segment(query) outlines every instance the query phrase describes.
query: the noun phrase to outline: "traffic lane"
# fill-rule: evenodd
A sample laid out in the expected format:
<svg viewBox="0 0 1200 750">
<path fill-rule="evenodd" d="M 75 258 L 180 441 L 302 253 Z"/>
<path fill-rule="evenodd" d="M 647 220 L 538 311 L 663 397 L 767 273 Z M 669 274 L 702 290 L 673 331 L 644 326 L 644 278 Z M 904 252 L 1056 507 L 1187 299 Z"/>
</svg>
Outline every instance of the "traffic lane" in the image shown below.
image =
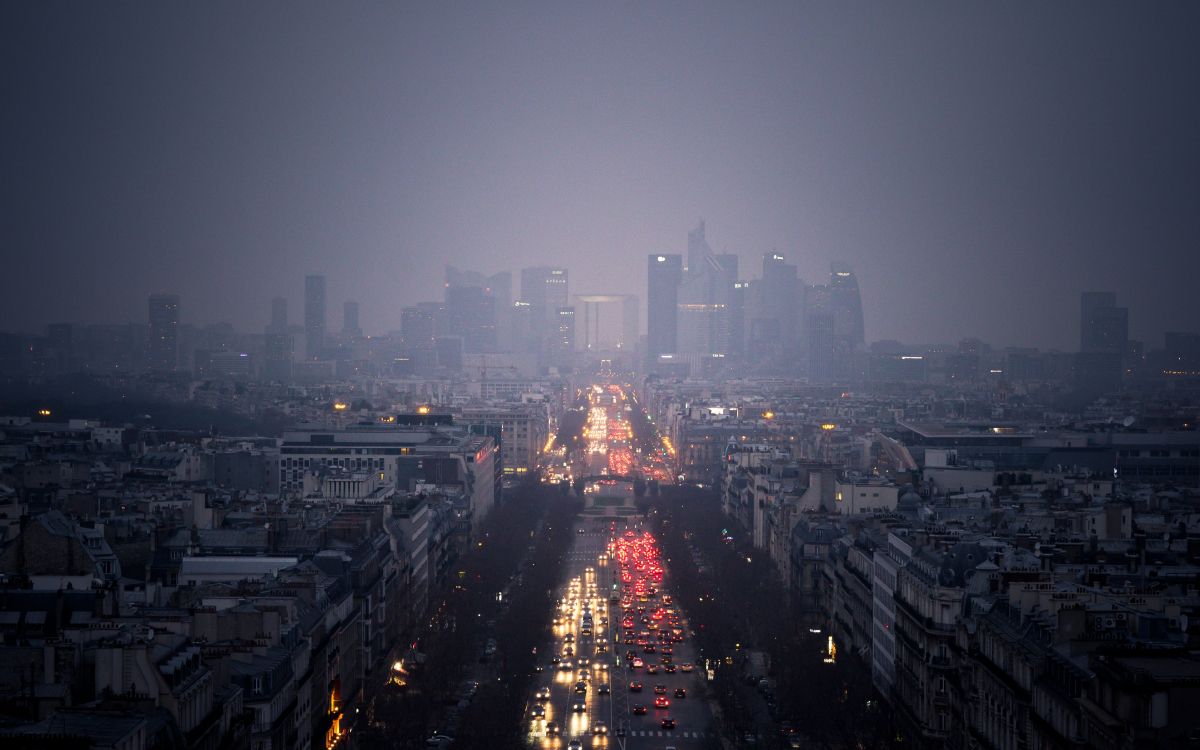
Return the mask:
<svg viewBox="0 0 1200 750">
<path fill-rule="evenodd" d="M 672 675 L 660 671 L 654 675 L 645 674 L 644 669 L 630 670 L 628 680 L 640 681 L 644 687 L 640 693 L 628 692 L 628 681 L 625 686 L 629 703 L 629 748 L 661 748 L 663 739 L 668 738 L 675 747 L 704 746 L 704 734 L 712 731 L 712 718 L 705 699 L 702 673 L 697 670 L 689 674 L 678 671 Z M 655 685 L 664 685 L 667 689 L 666 696 L 671 704 L 666 710 L 653 708 Z M 676 648 L 679 663 L 690 662 L 693 656 L 690 648 Z M 662 730 L 659 723 L 665 715 L 676 719 L 676 730 Z M 632 716 L 632 706 L 640 703 L 648 708 L 646 716 Z M 678 686 L 686 690 L 686 698 L 676 698 L 673 693 Z"/>
<path fill-rule="evenodd" d="M 536 747 L 563 748 L 569 740 L 578 737 L 586 747 L 604 747 L 608 744 L 604 737 L 591 737 L 592 728 L 597 720 L 610 724 L 611 702 L 608 696 L 599 695 L 598 686 L 607 679 L 598 668 L 588 665 L 588 690 L 582 695 L 575 693 L 575 685 L 579 678 L 579 660 L 583 655 L 594 661 L 594 641 L 580 636 L 580 630 L 582 602 L 566 611 L 556 607 L 555 616 L 566 615 L 570 618 L 566 624 L 550 628 L 554 636 L 542 646 L 540 662 L 545 669 L 534 688 L 549 687 L 552 697 L 545 705 L 545 718 L 539 722 L 532 716 L 535 704 L 532 694 L 526 718 L 529 722 L 531 744 Z M 588 567 L 593 568 L 596 593 L 592 609 L 599 625 L 600 570 L 596 558 L 607 549 L 607 536 L 601 539 L 589 534 L 578 534 L 564 561 L 563 581 L 556 593 L 558 599 L 569 602 L 573 582 L 578 580 L 577 590 L 581 599 L 587 597 L 589 586 Z M 572 647 L 575 652 L 570 658 L 573 667 L 568 671 L 549 664 L 552 656 L 561 655 L 566 633 L 573 635 Z M 546 722 L 554 721 L 560 729 L 560 737 L 548 737 L 545 732 Z M 581 701 L 587 707 L 585 712 L 575 712 L 572 706 Z"/>
</svg>

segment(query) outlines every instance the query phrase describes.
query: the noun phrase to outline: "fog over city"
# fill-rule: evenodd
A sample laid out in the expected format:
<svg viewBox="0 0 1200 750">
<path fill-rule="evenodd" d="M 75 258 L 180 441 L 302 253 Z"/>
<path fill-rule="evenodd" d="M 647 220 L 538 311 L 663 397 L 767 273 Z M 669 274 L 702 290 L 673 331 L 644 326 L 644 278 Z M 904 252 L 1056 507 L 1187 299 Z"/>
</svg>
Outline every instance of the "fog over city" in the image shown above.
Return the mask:
<svg viewBox="0 0 1200 750">
<path fill-rule="evenodd" d="M 0 11 L 0 681 L 0 749 L 31 750 L 1186 750 L 1200 737 L 1200 2 L 678 1 L 531 2 L 8 0 Z"/>
<path fill-rule="evenodd" d="M 686 252 L 686 233 L 704 218 L 712 251 L 739 255 L 742 278 L 759 277 L 763 252 L 780 251 L 808 283 L 822 283 L 832 260 L 849 264 L 860 278 L 867 341 L 952 342 L 971 335 L 997 345 L 1073 348 L 1079 292 L 1111 288 L 1130 309 L 1130 335 L 1151 345 L 1200 317 L 1194 282 L 1200 272 L 1200 98 L 1200 45 L 1195 44 L 1199 10 L 1189 3 L 907 4 L 906 3 L 666 3 L 254 4 L 7 3 L 0 13 L 5 63 L 4 156 L 0 328 L 34 333 L 58 321 L 120 323 L 144 320 L 148 293 L 180 294 L 182 322 L 260 329 L 276 295 L 300 309 L 305 274 L 325 274 L 331 300 L 357 299 L 368 335 L 399 329 L 403 306 L 438 298 L 446 263 L 490 274 L 544 264 L 570 268 L 572 293 L 628 293 L 646 297 L 645 255 Z"/>
</svg>

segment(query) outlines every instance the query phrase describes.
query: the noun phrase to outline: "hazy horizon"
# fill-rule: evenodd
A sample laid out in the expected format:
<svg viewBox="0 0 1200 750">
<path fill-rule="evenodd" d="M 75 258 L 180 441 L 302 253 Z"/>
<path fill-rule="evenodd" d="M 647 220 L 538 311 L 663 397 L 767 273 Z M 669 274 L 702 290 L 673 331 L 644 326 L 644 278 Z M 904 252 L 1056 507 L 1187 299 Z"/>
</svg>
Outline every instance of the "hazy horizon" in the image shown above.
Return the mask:
<svg viewBox="0 0 1200 750">
<path fill-rule="evenodd" d="M 1130 311 L 1130 337 L 1160 347 L 1164 330 L 1198 330 L 1200 266 L 1200 47 L 1194 43 L 1200 6 L 1061 3 L 1055 5 L 676 3 L 576 6 L 529 4 L 429 6 L 276 4 L 126 5 L 7 4 L 0 15 L 11 77 L 5 83 L 4 275 L 0 285 L 0 330 L 40 331 L 49 322 L 144 322 L 149 293 L 179 293 L 184 323 L 230 322 L 242 330 L 262 330 L 274 296 L 288 297 L 291 321 L 301 321 L 305 274 L 327 275 L 329 329 L 340 328 L 342 300 L 357 299 L 367 333 L 399 329 L 401 308 L 441 297 L 443 266 L 513 274 L 516 296 L 521 267 L 554 263 L 569 268 L 571 293 L 633 293 L 645 303 L 647 254 L 686 253 L 687 232 L 703 217 L 713 251 L 738 253 L 742 279 L 758 278 L 762 253 L 778 249 L 808 282 L 823 282 L 834 259 L 853 266 L 862 291 L 867 339 L 931 344 L 975 336 L 996 346 L 1078 347 L 1079 292 L 1110 289 Z"/>
</svg>

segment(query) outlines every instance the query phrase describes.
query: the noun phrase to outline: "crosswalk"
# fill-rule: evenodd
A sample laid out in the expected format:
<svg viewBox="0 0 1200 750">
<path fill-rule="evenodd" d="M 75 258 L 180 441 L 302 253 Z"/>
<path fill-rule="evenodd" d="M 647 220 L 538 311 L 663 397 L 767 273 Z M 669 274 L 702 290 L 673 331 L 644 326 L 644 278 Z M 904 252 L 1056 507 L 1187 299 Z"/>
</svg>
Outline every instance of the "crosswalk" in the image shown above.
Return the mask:
<svg viewBox="0 0 1200 750">
<path fill-rule="evenodd" d="M 627 736 L 634 737 L 662 737 L 686 739 L 703 739 L 710 736 L 710 732 L 694 731 L 678 731 L 650 730 L 632 730 L 627 733 Z"/>
</svg>

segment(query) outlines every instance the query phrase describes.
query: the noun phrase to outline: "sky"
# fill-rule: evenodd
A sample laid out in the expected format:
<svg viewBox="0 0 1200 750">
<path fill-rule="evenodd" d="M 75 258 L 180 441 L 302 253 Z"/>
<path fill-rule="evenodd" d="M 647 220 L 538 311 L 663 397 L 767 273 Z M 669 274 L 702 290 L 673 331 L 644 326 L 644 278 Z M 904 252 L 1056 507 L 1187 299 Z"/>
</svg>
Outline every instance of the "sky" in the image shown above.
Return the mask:
<svg viewBox="0 0 1200 750">
<path fill-rule="evenodd" d="M 931 344 L 975 336 L 997 345 L 1077 348 L 1081 290 L 1112 290 L 1130 310 L 1131 336 L 1156 347 L 1166 330 L 1200 330 L 1200 3 L 690 2 L 291 3 L 9 2 L 0 7 L 0 128 L 0 329 L 37 332 L 50 322 L 145 322 L 148 293 L 178 292 L 185 324 L 230 321 L 243 330 L 262 330 L 274 296 L 288 297 L 292 321 L 301 321 L 304 275 L 327 274 L 331 330 L 341 328 L 341 300 L 357 299 L 367 333 L 398 329 L 403 306 L 439 297 L 446 263 L 489 273 L 548 263 L 568 266 L 574 293 L 646 293 L 646 254 L 685 251 L 687 232 L 703 217 L 713 250 L 739 254 L 743 278 L 758 277 L 763 252 L 781 251 L 808 282 L 825 280 L 834 259 L 852 264 L 862 289 L 867 338 Z"/>
</svg>

